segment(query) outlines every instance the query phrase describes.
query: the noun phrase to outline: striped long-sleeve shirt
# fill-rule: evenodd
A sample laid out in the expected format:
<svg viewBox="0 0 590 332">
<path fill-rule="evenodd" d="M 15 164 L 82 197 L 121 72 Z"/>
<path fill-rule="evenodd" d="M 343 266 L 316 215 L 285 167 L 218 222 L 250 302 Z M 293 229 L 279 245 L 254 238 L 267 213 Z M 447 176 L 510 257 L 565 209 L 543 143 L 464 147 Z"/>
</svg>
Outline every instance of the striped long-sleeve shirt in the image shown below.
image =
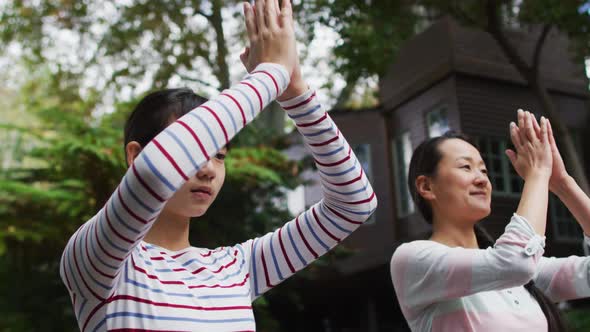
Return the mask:
<svg viewBox="0 0 590 332">
<path fill-rule="evenodd" d="M 455 332 L 470 331 L 548 331 L 547 321 L 538 303 L 523 286 L 531 280 L 552 300 L 559 301 L 590 296 L 590 257 L 543 258 L 544 237 L 536 235 L 531 225 L 522 217 L 515 214 L 503 234 L 493 246 L 485 250 L 456 247 L 452 248 L 433 241 L 416 241 L 401 245 L 394 253 L 391 264 L 392 281 L 403 313 L 413 331 L 451 331 Z M 590 238 L 586 237 L 585 242 L 590 245 Z"/>
<path fill-rule="evenodd" d="M 106 204 L 96 215 L 78 229 L 67 244 L 62 257 L 60 271 L 63 281 L 69 290 L 80 329 L 86 331 L 251 331 L 256 329 L 251 303 L 257 297 L 307 265 L 335 246 L 371 215 L 377 204 L 375 194 L 349 145 L 311 91 L 281 104 L 303 136 L 314 157 L 321 176 L 323 199 L 276 231 L 240 244 L 211 250 L 193 247 L 174 252 L 142 241 L 166 202 L 199 168 L 288 86 L 289 76 L 284 67 L 274 64 L 261 64 L 243 80 L 179 119 L 154 138 L 139 154 Z"/>
</svg>

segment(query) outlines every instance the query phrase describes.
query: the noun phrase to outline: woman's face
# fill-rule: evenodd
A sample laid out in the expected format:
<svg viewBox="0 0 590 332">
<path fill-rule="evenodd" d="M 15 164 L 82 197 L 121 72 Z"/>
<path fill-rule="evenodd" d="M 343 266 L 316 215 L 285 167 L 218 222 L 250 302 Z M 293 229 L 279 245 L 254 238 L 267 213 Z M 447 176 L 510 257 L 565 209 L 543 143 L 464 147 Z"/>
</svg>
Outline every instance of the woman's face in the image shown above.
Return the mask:
<svg viewBox="0 0 590 332">
<path fill-rule="evenodd" d="M 168 200 L 164 208 L 169 213 L 175 214 L 184 217 L 198 217 L 204 215 L 217 196 L 222 187 L 225 177 L 225 166 L 224 159 L 228 149 L 224 147 L 214 156 L 192 177 Z"/>
<path fill-rule="evenodd" d="M 491 184 L 488 178 L 486 167 L 478 150 L 471 144 L 461 139 L 447 139 L 440 144 L 438 148 L 442 156 L 437 168 L 436 176 L 431 179 L 431 185 L 432 193 L 431 202 L 435 219 L 437 215 L 444 215 L 455 220 L 467 220 L 476 222 L 491 214 Z"/>
</svg>

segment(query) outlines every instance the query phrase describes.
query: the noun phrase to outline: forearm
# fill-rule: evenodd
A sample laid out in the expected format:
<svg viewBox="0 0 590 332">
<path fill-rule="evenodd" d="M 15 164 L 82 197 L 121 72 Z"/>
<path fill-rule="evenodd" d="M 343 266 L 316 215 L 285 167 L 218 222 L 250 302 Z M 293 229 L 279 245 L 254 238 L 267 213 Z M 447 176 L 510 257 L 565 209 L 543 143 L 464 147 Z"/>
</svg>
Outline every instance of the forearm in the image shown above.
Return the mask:
<svg viewBox="0 0 590 332">
<path fill-rule="evenodd" d="M 285 89 L 289 82 L 288 72 L 275 65 L 259 65 L 254 72 L 243 80 L 174 122 L 155 137 L 142 151 L 132 164 L 120 184 L 106 204 L 98 213 L 73 236 L 66 247 L 62 262 L 62 274 L 71 291 L 78 293 L 86 298 L 106 299 L 111 293 L 121 270 L 131 252 L 144 237 L 168 199 L 205 163 L 264 108 L 269 103 L 273 101 Z"/>
<path fill-rule="evenodd" d="M 360 164 L 350 146 L 331 118 L 323 109 L 317 100 L 313 91 L 307 90 L 304 94 L 281 104 L 286 110 L 295 123 L 313 157 L 320 176 L 322 186 L 324 202 L 332 212 L 342 214 L 341 219 L 353 219 L 354 223 L 363 221 L 369 217 L 376 204 L 373 191 Z"/>
<path fill-rule="evenodd" d="M 554 189 L 553 191 L 558 197 L 562 201 L 578 222 L 586 235 L 590 235 L 590 199 L 586 194 L 571 176 L 568 176 L 565 180 L 560 182 Z"/>
<path fill-rule="evenodd" d="M 545 174 L 544 172 L 538 172 L 529 177 L 525 182 L 522 195 L 516 213 L 528 220 L 531 225 L 537 234 L 544 235 L 546 228 L 546 220 L 548 201 L 548 184 L 549 174 Z"/>
</svg>

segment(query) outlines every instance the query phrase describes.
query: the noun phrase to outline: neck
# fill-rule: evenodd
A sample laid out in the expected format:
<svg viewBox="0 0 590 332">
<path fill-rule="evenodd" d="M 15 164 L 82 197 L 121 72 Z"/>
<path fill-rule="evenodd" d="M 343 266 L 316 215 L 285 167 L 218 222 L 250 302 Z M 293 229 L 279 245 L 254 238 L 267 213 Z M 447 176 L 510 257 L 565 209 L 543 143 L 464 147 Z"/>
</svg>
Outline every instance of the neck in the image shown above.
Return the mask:
<svg viewBox="0 0 590 332">
<path fill-rule="evenodd" d="M 189 232 L 190 218 L 171 213 L 164 209 L 160 214 L 146 235 L 144 241 L 172 251 L 176 251 L 190 247 L 189 238 Z"/>
<path fill-rule="evenodd" d="M 479 248 L 474 229 L 474 223 L 464 222 L 457 222 L 457 220 L 441 218 L 434 218 L 433 223 L 433 233 L 430 240 L 441 243 L 450 247 L 456 247 L 471 248 L 475 249 Z"/>
</svg>

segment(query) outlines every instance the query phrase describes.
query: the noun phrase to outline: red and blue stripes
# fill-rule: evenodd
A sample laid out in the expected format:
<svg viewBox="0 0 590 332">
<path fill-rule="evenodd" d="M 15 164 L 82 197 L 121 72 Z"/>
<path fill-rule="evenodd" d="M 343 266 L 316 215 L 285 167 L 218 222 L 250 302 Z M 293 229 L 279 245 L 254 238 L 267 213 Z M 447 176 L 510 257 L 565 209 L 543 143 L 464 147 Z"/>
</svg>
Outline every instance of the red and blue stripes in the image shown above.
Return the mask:
<svg viewBox="0 0 590 332">
<path fill-rule="evenodd" d="M 276 231 L 251 241 L 251 246 L 252 294 L 254 298 L 265 292 L 307 265 L 332 248 L 361 224 L 376 209 L 376 197 L 352 150 L 329 116 L 320 106 L 313 91 L 309 91 L 305 94 L 281 104 L 295 122 L 314 158 L 316 166 L 322 175 L 322 187 L 325 191 L 324 199 Z"/>
<path fill-rule="evenodd" d="M 363 222 L 376 207 L 376 198 L 353 152 L 330 118 L 318 103 L 312 91 L 282 104 L 296 124 L 311 152 L 322 175 L 324 199 L 276 231 L 234 246 L 209 250 L 192 247 L 176 253 L 141 241 L 168 199 L 247 123 L 284 90 L 289 83 L 288 72 L 279 65 L 263 64 L 239 83 L 171 124 L 142 150 L 103 209 L 73 235 L 64 251 L 60 267 L 62 277 L 70 293 L 81 331 L 128 330 L 192 330 L 225 331 L 231 330 L 254 331 L 255 327 L 251 301 L 307 265 L 332 248 Z"/>
</svg>

